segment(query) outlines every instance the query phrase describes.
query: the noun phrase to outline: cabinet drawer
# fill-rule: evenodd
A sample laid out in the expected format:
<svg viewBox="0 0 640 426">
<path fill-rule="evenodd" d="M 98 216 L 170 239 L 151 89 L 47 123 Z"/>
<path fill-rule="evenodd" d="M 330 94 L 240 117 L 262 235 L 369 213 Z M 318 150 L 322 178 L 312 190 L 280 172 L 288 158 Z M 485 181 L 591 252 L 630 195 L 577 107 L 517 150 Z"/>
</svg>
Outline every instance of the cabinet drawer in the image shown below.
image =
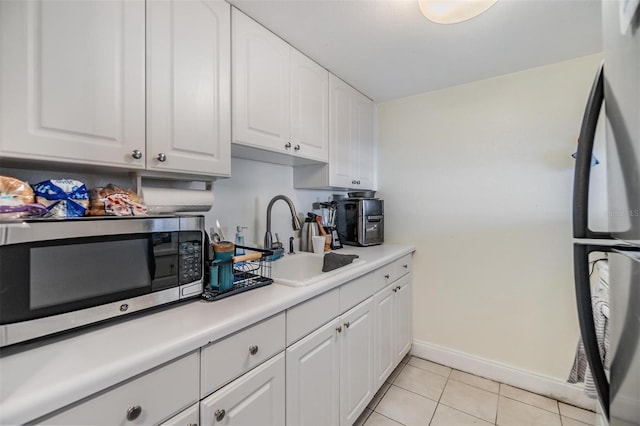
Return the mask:
<svg viewBox="0 0 640 426">
<path fill-rule="evenodd" d="M 141 376 L 88 399 L 58 414 L 43 420 L 38 421 L 39 424 L 90 425 L 115 425 L 119 424 L 138 425 L 157 424 L 183 410 L 198 401 L 198 380 L 199 358 L 196 351 L 175 361 L 146 373 Z M 134 408 L 138 409 L 139 413 L 136 418 Z"/>
<path fill-rule="evenodd" d="M 199 403 L 196 403 L 160 425 L 161 426 L 197 426 L 199 423 Z"/>
<path fill-rule="evenodd" d="M 394 262 L 395 268 L 396 277 L 399 278 L 407 274 L 412 272 L 412 255 L 408 254 L 399 259 Z"/>
<path fill-rule="evenodd" d="M 204 397 L 245 372 L 266 360 L 278 352 L 283 350 L 285 346 L 285 314 L 281 313 L 228 337 L 202 348 L 201 355 L 201 397 Z"/>
<path fill-rule="evenodd" d="M 389 284 L 396 280 L 397 277 L 396 272 L 396 266 L 393 262 L 379 268 L 373 272 L 374 278 L 374 292 L 378 292 Z"/>
<path fill-rule="evenodd" d="M 287 346 L 288 346 L 339 315 L 339 287 L 289 309 L 286 314 L 287 338 Z"/>
<path fill-rule="evenodd" d="M 345 284 L 340 287 L 340 313 L 342 313 L 369 297 L 373 294 L 373 277 L 370 273 Z"/>
</svg>

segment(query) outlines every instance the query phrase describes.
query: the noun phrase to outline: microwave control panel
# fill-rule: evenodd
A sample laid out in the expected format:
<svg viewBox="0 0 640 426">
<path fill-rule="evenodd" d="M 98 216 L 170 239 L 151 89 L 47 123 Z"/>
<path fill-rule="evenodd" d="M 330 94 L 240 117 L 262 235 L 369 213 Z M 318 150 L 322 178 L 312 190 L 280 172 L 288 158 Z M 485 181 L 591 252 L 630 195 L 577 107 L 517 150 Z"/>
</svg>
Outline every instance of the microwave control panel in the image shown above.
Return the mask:
<svg viewBox="0 0 640 426">
<path fill-rule="evenodd" d="M 192 239 L 185 241 L 180 240 L 179 247 L 179 284 L 181 285 L 200 280 L 202 279 L 202 266 L 203 262 L 202 251 L 202 245 L 200 239 Z"/>
</svg>

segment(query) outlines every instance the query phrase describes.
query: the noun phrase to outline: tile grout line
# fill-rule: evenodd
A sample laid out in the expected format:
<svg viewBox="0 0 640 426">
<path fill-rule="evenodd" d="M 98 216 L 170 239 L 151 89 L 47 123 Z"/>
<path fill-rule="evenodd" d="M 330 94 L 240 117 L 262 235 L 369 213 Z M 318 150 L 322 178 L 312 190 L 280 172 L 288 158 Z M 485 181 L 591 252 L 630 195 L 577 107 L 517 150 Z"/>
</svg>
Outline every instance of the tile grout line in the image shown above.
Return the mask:
<svg viewBox="0 0 640 426">
<path fill-rule="evenodd" d="M 517 399 L 513 397 L 507 396 L 500 393 L 499 396 L 500 397 L 506 398 L 532 407 L 540 409 L 549 413 L 557 415 L 562 417 L 561 413 L 560 415 L 559 405 L 557 400 L 553 400 L 558 408 L 558 412 L 551 411 L 547 409 L 527 402 Z M 545 396 L 533 393 L 534 395 L 538 395 L 543 397 Z M 573 419 L 576 420 L 578 419 Z"/>
</svg>

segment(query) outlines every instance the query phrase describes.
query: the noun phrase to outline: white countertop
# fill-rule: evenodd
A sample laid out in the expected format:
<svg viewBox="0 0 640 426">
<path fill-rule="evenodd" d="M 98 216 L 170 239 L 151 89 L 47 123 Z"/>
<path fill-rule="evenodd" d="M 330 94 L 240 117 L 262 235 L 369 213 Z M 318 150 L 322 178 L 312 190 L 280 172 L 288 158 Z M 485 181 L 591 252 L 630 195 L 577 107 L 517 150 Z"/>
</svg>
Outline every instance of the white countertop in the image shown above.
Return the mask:
<svg viewBox="0 0 640 426">
<path fill-rule="evenodd" d="M 336 253 L 357 253 L 364 262 L 335 274 L 320 282 L 304 287 L 288 287 L 277 283 L 213 302 L 196 299 L 145 313 L 135 314 L 107 323 L 93 326 L 52 338 L 7 348 L 0 352 L 0 424 L 7 425 L 27 422 L 102 390 L 221 338 L 380 267 L 415 250 L 412 246 L 385 244 L 366 248 L 346 247 Z"/>
</svg>

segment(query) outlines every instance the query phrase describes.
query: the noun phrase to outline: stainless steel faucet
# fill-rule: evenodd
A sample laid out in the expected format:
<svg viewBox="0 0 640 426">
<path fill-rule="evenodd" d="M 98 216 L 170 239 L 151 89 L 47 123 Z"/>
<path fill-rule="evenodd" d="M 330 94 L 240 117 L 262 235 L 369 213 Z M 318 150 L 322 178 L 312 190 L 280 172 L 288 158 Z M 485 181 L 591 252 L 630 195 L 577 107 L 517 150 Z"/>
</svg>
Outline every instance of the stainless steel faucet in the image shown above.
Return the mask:
<svg viewBox="0 0 640 426">
<path fill-rule="evenodd" d="M 301 230 L 301 225 L 294 206 L 290 198 L 283 195 L 278 195 L 273 197 L 269 203 L 267 209 L 267 218 L 266 231 L 264 239 L 264 249 L 270 249 L 274 248 L 273 242 L 273 238 L 271 232 L 271 213 L 272 207 L 275 202 L 279 200 L 283 200 L 288 204 L 292 218 L 292 226 L 294 231 Z"/>
</svg>

